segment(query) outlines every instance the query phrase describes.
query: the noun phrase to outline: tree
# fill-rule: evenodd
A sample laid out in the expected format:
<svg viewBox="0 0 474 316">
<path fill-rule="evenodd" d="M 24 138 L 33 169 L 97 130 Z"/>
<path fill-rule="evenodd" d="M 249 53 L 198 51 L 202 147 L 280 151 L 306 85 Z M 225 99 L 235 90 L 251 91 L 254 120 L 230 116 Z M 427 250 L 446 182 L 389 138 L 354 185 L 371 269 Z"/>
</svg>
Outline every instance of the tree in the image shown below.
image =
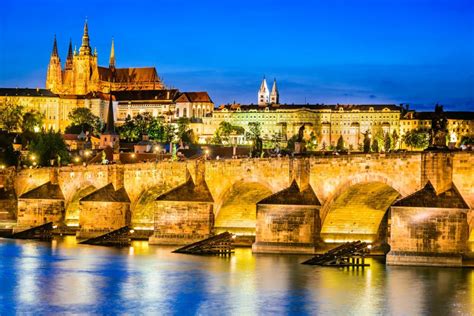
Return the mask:
<svg viewBox="0 0 474 316">
<path fill-rule="evenodd" d="M 0 133 L 0 164 L 10 166 L 16 166 L 18 162 L 18 160 L 20 156 L 20 152 L 18 151 L 14 151 L 13 146 L 14 138 L 12 134 Z"/>
<path fill-rule="evenodd" d="M 368 153 L 370 152 L 371 144 L 371 140 L 369 132 L 368 131 L 364 134 L 363 147 L 363 151 L 364 153 Z"/>
<path fill-rule="evenodd" d="M 398 145 L 399 139 L 400 138 L 396 130 L 394 130 L 392 134 L 392 141 L 393 139 L 392 145 L 392 149 L 397 149 Z"/>
<path fill-rule="evenodd" d="M 76 134 L 79 132 L 84 131 L 84 132 L 88 131 L 92 133 L 99 133 L 101 128 L 101 122 L 99 118 L 91 112 L 90 108 L 79 107 L 81 108 L 76 108 L 67 115 L 71 123 L 66 129 L 66 133 L 72 133 Z"/>
<path fill-rule="evenodd" d="M 428 131 L 422 130 L 412 130 L 403 135 L 403 142 L 409 147 L 413 149 L 413 148 L 420 149 L 424 149 L 428 147 L 430 140 L 430 134 Z"/>
<path fill-rule="evenodd" d="M 20 105 L 7 104 L 7 105 L 3 107 L 0 116 L 0 123 L 3 129 L 10 133 L 21 129 L 23 118 L 23 113 L 24 107 Z"/>
<path fill-rule="evenodd" d="M 388 132 L 385 134 L 384 145 L 384 150 L 385 152 L 389 152 L 391 148 L 391 138 L 389 133 Z"/>
<path fill-rule="evenodd" d="M 183 141 L 184 143 L 183 136 L 184 138 L 187 131 L 188 131 L 190 122 L 189 118 L 185 117 L 182 117 L 178 119 L 177 126 L 177 136 L 179 141 Z"/>
<path fill-rule="evenodd" d="M 231 124 L 231 123 L 224 121 L 222 121 L 219 125 L 219 126 L 215 133 L 214 138 L 214 143 L 223 144 L 230 144 L 230 136 L 233 134 L 238 135 L 242 135 L 245 133 L 245 129 L 240 126 L 236 126 Z"/>
<path fill-rule="evenodd" d="M 316 151 L 318 146 L 318 139 L 315 131 L 314 130 L 310 132 L 310 137 L 307 143 L 307 149 L 311 151 Z"/>
<path fill-rule="evenodd" d="M 177 135 L 177 133 L 176 129 L 174 125 L 168 123 L 164 125 L 164 128 L 163 141 L 167 143 L 170 143 L 174 141 Z"/>
<path fill-rule="evenodd" d="M 379 152 L 379 141 L 376 139 L 374 139 L 372 143 L 372 144 L 371 148 L 373 152 Z"/>
<path fill-rule="evenodd" d="M 338 151 L 343 151 L 345 149 L 344 146 L 344 141 L 342 135 L 338 138 L 338 139 L 336 147 L 337 152 Z"/>
<path fill-rule="evenodd" d="M 249 132 L 247 133 L 247 137 L 253 141 L 254 141 L 259 138 L 260 138 L 261 134 L 261 123 L 259 122 L 249 122 L 248 124 L 249 128 Z"/>
<path fill-rule="evenodd" d="M 134 120 L 128 115 L 125 120 L 125 123 L 119 128 L 119 132 L 120 138 L 124 139 L 130 142 L 133 142 L 138 140 L 140 136 L 139 133 L 138 129 Z"/>
<path fill-rule="evenodd" d="M 69 162 L 69 154 L 65 143 L 60 133 L 55 132 L 51 129 L 47 132 L 43 131 L 36 135 L 35 139 L 30 143 L 29 148 L 30 153 L 36 157 L 37 157 L 38 165 L 45 166 L 50 166 L 50 161 L 55 159 L 57 163 L 58 157 L 59 157 L 61 162 L 65 163 Z"/>
<path fill-rule="evenodd" d="M 38 111 L 34 110 L 30 110 L 30 111 L 25 112 L 22 117 L 22 128 L 21 128 L 23 132 L 36 132 L 40 130 L 43 123 L 44 115 Z"/>
</svg>

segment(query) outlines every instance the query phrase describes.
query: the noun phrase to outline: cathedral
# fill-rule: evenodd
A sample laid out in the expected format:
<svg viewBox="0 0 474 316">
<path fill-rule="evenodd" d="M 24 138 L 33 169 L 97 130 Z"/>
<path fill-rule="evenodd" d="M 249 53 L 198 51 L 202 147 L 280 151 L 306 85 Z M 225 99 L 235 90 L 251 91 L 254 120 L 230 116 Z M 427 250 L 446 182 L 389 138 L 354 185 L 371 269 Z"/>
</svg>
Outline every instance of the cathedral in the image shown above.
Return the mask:
<svg viewBox="0 0 474 316">
<path fill-rule="evenodd" d="M 88 26 L 86 20 L 84 27 L 82 42 L 78 52 L 72 49 L 72 44 L 70 41 L 68 53 L 64 67 L 62 67 L 55 38 L 48 68 L 46 82 L 46 88 L 56 94 L 69 95 L 86 95 L 93 92 L 109 93 L 111 91 L 144 90 L 159 90 L 165 88 L 154 67 L 130 68 L 116 68 L 114 45 L 113 39 L 110 54 L 109 67 L 98 66 L 97 51 L 91 49 L 88 31 Z"/>
</svg>

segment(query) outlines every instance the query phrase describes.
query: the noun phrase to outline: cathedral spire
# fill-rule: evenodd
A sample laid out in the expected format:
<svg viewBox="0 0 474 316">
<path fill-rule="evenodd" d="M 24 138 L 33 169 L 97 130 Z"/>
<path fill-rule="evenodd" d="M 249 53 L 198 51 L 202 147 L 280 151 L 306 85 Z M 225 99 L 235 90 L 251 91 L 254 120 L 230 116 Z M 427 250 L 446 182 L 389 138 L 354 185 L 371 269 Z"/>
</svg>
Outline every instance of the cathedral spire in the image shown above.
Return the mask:
<svg viewBox="0 0 474 316">
<path fill-rule="evenodd" d="M 115 60 L 114 43 L 114 39 L 112 38 L 111 48 L 110 55 L 109 64 L 109 68 L 115 68 Z"/>
<path fill-rule="evenodd" d="M 86 18 L 84 26 L 84 30 L 82 40 L 82 44 L 79 51 L 80 55 L 91 55 L 91 49 L 89 40 L 88 27 L 88 23 Z"/>
<path fill-rule="evenodd" d="M 65 69 L 70 70 L 72 69 L 73 65 L 73 54 L 72 45 L 72 41 L 70 38 L 70 41 L 68 51 L 66 62 Z"/>
<path fill-rule="evenodd" d="M 57 43 L 56 36 L 55 34 L 54 39 L 53 48 L 51 56 L 59 57 L 58 52 Z"/>
<path fill-rule="evenodd" d="M 274 78 L 274 80 L 272 88 L 270 95 L 270 103 L 273 104 L 279 104 L 279 92 L 277 87 L 276 78 Z"/>
<path fill-rule="evenodd" d="M 68 54 L 67 57 L 68 59 L 72 59 L 73 55 L 72 46 L 72 39 L 70 39 L 68 50 Z"/>
</svg>

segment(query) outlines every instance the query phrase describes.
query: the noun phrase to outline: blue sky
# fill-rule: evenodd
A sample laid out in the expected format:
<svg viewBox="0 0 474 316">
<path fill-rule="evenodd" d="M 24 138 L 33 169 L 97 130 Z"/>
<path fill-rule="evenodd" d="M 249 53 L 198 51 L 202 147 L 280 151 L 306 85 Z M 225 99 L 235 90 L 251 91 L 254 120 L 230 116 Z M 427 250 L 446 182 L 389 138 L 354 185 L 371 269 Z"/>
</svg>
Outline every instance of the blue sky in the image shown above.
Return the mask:
<svg viewBox="0 0 474 316">
<path fill-rule="evenodd" d="M 43 87 L 54 35 L 57 36 L 61 60 L 65 60 L 69 38 L 79 47 L 85 18 L 89 20 L 89 32 L 92 47 L 97 47 L 100 65 L 108 65 L 111 37 L 115 38 L 115 48 L 118 67 L 137 66 L 155 66 L 167 85 L 186 91 L 208 91 L 216 104 L 234 101 L 244 103 L 256 102 L 256 95 L 263 74 L 270 80 L 277 77 L 282 103 L 408 103 L 418 109 L 432 109 L 434 104 L 439 102 L 451 110 L 474 110 L 474 0 L 425 0 L 281 1 L 262 0 L 256 1 L 193 1 L 177 0 L 145 1 L 119 0 L 43 1 L 1 0 L 2 16 L 0 20 L 0 87 Z"/>
</svg>

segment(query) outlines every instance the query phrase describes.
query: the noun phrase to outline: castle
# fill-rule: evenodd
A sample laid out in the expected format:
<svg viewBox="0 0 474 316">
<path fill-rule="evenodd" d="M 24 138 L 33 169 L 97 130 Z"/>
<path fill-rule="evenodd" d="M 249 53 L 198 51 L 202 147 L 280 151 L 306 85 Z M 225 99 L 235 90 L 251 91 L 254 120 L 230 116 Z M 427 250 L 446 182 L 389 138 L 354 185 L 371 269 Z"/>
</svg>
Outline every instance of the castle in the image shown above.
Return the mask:
<svg viewBox="0 0 474 316">
<path fill-rule="evenodd" d="M 92 92 L 97 92 L 108 93 L 112 91 L 135 90 L 155 90 L 164 89 L 164 85 L 158 75 L 155 67 L 131 68 L 116 68 L 115 52 L 113 38 L 112 42 L 109 63 L 109 67 L 103 67 L 98 65 L 98 55 L 96 50 L 92 51 L 88 31 L 88 25 L 86 20 L 82 40 L 82 44 L 78 52 L 72 49 L 72 42 L 69 43 L 68 55 L 63 70 L 58 51 L 56 38 L 54 38 L 53 48 L 48 67 L 46 83 L 46 88 L 57 94 L 78 95 L 86 95 Z"/>
</svg>

